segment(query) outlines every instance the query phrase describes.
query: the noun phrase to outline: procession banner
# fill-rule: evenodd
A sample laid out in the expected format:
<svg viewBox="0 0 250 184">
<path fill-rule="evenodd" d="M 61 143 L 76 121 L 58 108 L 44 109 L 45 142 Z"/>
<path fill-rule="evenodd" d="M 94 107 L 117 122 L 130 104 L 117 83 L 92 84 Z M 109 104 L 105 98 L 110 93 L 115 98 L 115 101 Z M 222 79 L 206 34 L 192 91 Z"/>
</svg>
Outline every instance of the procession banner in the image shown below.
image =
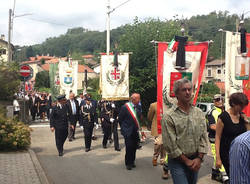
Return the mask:
<svg viewBox="0 0 250 184">
<path fill-rule="evenodd" d="M 52 63 L 48 65 L 50 66 L 49 69 L 49 73 L 50 85 L 52 100 L 54 101 L 56 100 L 56 96 L 58 96 L 59 92 L 60 85 L 59 72 L 58 67 L 58 63 Z"/>
<path fill-rule="evenodd" d="M 118 54 L 118 67 L 114 65 L 114 55 L 102 55 L 101 58 L 101 75 L 100 79 L 101 83 L 101 87 L 102 99 L 107 100 L 114 100 L 112 101 L 121 100 L 125 100 L 129 99 L 129 55 L 128 53 Z"/>
<path fill-rule="evenodd" d="M 246 40 L 247 54 L 245 55 L 240 53 L 240 33 L 231 32 L 227 31 L 226 34 L 226 43 L 225 64 L 225 70 L 226 68 L 225 77 L 225 107 L 227 110 L 230 106 L 229 105 L 229 96 L 233 93 L 238 92 L 242 92 L 247 95 L 249 101 L 250 99 L 250 82 L 249 78 L 250 46 L 250 34 L 246 34 Z M 250 103 L 244 110 L 244 111 L 249 118 L 250 115 Z"/>
<path fill-rule="evenodd" d="M 201 42 L 197 43 L 193 42 L 188 42 L 185 46 L 186 69 L 182 70 L 176 69 L 175 64 L 176 66 L 176 51 L 178 46 L 178 42 L 174 43 L 174 45 L 171 45 L 171 51 L 169 51 L 168 44 L 164 42 L 160 42 L 158 45 L 158 61 L 157 84 L 157 114 L 158 132 L 161 133 L 161 120 L 163 113 L 167 111 L 172 105 L 177 102 L 176 98 L 174 97 L 173 88 L 174 81 L 182 78 L 186 78 L 192 81 L 194 94 L 193 99 L 193 104 L 195 104 L 197 99 L 203 72 L 207 58 L 208 52 L 208 42 Z"/>
<path fill-rule="evenodd" d="M 59 64 L 58 66 L 59 70 L 60 88 L 60 94 L 65 94 L 67 98 L 68 98 L 70 91 L 71 91 L 76 94 L 77 94 L 78 73 L 78 61 L 70 61 L 70 62 L 59 60 Z"/>
</svg>

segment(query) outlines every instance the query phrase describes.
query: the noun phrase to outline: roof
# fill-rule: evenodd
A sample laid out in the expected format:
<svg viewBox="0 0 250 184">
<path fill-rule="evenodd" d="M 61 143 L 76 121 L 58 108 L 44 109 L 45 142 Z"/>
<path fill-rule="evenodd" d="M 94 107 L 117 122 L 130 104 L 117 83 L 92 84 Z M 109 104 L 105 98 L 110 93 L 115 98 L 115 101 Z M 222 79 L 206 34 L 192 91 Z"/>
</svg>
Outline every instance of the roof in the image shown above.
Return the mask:
<svg viewBox="0 0 250 184">
<path fill-rule="evenodd" d="M 23 64 L 31 64 L 40 62 L 41 61 L 33 60 L 35 61 L 31 60 L 29 61 L 25 61 L 21 62 L 21 66 Z"/>
<path fill-rule="evenodd" d="M 221 93 L 225 93 L 225 82 L 215 82 L 215 83 L 219 89 L 220 89 Z"/>
<path fill-rule="evenodd" d="M 45 64 L 41 65 L 41 68 L 46 71 L 49 71 L 49 64 L 56 63 L 58 63 L 60 59 L 61 60 L 66 61 L 67 59 L 67 57 L 60 58 L 56 57 L 48 56 L 38 56 L 34 57 L 30 57 L 30 61 L 25 61 L 20 64 L 40 64 L 40 60 L 43 59 L 45 59 Z M 84 73 L 86 69 L 88 73 L 95 73 L 95 71 L 87 66 L 85 65 L 78 64 L 78 73 Z"/>
<path fill-rule="evenodd" d="M 91 55 L 83 55 L 82 57 L 85 59 L 92 58 L 95 56 Z"/>
<path fill-rule="evenodd" d="M 54 58 L 53 56 L 34 56 L 36 57 L 32 57 L 28 58 L 31 60 L 29 61 L 40 61 L 41 59 L 48 60 Z"/>
<path fill-rule="evenodd" d="M 60 58 L 50 56 L 37 56 L 35 57 L 30 57 L 30 60 L 28 61 L 24 61 L 20 64 L 27 64 L 38 63 L 36 64 L 40 63 L 41 58 L 42 59 L 45 59 L 45 63 L 57 63 L 59 62 L 59 58 L 60 59 L 65 61 L 67 59 L 66 57 Z"/>
<path fill-rule="evenodd" d="M 54 58 L 46 61 L 45 63 L 51 64 L 52 63 L 58 63 L 60 59 L 61 60 L 66 61 L 67 59 L 67 57 L 62 57 L 64 58 Z"/>
<path fill-rule="evenodd" d="M 8 42 L 2 39 L 0 39 L 0 42 L 4 43 L 4 45 L 5 43 L 7 47 L 8 46 Z M 10 44 L 12 48 L 13 49 L 14 49 L 14 45 L 12 44 Z"/>
<path fill-rule="evenodd" d="M 82 65 L 78 64 L 78 73 L 84 73 L 85 72 L 85 68 L 86 69 L 88 73 L 95 73 L 94 70 L 93 70 L 87 66 L 86 65 Z M 49 71 L 50 65 L 50 63 L 46 63 L 46 64 L 41 65 L 42 69 L 46 71 Z"/>
<path fill-rule="evenodd" d="M 41 68 L 46 71 L 49 71 L 50 66 L 51 65 L 47 63 L 42 65 L 41 64 Z"/>
<path fill-rule="evenodd" d="M 224 64 L 225 64 L 225 60 L 218 59 L 216 60 L 211 61 L 207 63 L 206 62 L 206 66 L 220 66 Z"/>
<path fill-rule="evenodd" d="M 93 70 L 87 66 L 86 65 L 82 65 L 78 64 L 78 72 L 80 73 L 84 73 L 86 69 L 88 73 L 95 73 L 94 70 Z"/>
</svg>

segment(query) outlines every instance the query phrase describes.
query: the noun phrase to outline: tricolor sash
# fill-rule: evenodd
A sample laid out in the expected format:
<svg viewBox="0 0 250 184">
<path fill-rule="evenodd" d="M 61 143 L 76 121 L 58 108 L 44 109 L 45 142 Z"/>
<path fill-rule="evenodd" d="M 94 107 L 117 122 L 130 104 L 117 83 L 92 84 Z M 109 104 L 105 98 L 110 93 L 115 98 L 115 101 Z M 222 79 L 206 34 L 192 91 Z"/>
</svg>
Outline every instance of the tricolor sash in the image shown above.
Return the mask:
<svg viewBox="0 0 250 184">
<path fill-rule="evenodd" d="M 135 123 L 139 130 L 140 130 L 140 122 L 136 112 L 131 102 L 127 102 L 125 105 L 131 115 L 134 120 Z"/>
</svg>

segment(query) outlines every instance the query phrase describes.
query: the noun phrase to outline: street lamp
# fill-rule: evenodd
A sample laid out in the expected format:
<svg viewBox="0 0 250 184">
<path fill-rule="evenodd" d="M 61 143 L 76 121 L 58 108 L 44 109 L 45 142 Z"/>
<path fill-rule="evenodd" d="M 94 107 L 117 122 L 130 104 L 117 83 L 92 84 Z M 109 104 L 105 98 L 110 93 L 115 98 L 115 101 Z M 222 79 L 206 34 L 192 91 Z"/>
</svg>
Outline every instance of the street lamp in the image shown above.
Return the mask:
<svg viewBox="0 0 250 184">
<path fill-rule="evenodd" d="M 108 0 L 107 3 L 107 18 L 106 27 L 107 31 L 106 38 L 106 54 L 109 55 L 110 51 L 110 14 L 116 10 L 118 8 L 130 1 L 131 0 L 128 0 L 122 3 L 116 7 L 112 9 L 111 10 L 110 4 L 110 0 Z"/>
</svg>

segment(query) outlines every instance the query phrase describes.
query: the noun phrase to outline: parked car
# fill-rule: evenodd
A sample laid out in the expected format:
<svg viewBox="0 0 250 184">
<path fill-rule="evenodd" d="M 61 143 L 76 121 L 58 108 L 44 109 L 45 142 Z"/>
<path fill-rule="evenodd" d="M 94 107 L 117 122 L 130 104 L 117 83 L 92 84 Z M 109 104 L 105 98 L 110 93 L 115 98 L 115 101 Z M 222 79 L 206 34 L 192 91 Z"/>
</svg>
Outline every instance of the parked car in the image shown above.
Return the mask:
<svg viewBox="0 0 250 184">
<path fill-rule="evenodd" d="M 198 107 L 206 114 L 214 107 L 214 104 L 212 103 L 200 102 L 195 105 Z"/>
</svg>

